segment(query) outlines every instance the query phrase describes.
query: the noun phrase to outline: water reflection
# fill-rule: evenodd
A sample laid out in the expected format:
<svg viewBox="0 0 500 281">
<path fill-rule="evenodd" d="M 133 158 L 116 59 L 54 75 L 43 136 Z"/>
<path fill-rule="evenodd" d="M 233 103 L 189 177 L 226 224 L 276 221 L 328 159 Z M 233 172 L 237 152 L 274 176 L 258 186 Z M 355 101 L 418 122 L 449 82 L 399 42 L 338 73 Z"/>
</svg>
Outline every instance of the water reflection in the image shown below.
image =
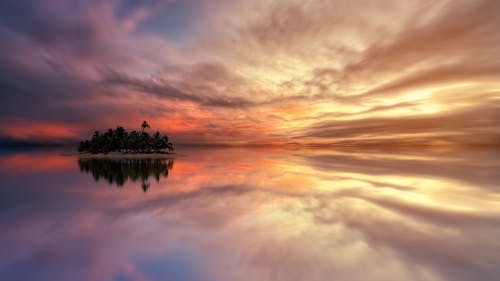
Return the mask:
<svg viewBox="0 0 500 281">
<path fill-rule="evenodd" d="M 463 281 L 470 280 L 495 281 L 500 274 L 500 179 L 498 171 L 500 156 L 499 151 L 360 151 L 252 149 L 190 149 L 182 152 L 188 156 L 175 159 L 175 169 L 168 175 L 168 181 L 152 181 L 146 197 L 126 185 L 136 186 L 142 175 L 138 172 L 135 184 L 124 171 L 124 189 L 105 188 L 109 177 L 101 174 L 100 170 L 122 170 L 121 165 L 97 168 L 100 181 L 94 182 L 88 173 L 80 172 L 74 158 L 45 153 L 14 154 L 0 157 L 0 228 L 2 232 L 0 243 L 0 280 L 182 280 L 186 281 L 333 280 Z M 116 185 L 116 175 L 111 182 Z"/>
<path fill-rule="evenodd" d="M 114 184 L 118 187 L 121 187 L 129 180 L 133 182 L 141 181 L 141 187 L 145 193 L 150 187 L 149 177 L 154 178 L 158 183 L 161 177 L 167 178 L 170 170 L 172 170 L 174 162 L 174 158 L 172 157 L 165 159 L 150 159 L 128 158 L 123 159 L 101 158 L 91 158 L 78 158 L 78 165 L 81 172 L 91 173 L 95 181 L 97 182 L 101 179 L 106 180 L 110 185 Z"/>
</svg>

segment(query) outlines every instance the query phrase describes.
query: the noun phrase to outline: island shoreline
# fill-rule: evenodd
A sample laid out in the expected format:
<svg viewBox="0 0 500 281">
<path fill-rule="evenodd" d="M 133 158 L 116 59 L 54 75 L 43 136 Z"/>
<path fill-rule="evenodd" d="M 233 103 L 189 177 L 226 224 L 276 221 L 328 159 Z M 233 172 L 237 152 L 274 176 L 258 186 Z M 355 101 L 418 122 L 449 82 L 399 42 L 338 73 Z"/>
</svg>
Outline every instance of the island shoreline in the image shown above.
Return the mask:
<svg viewBox="0 0 500 281">
<path fill-rule="evenodd" d="M 76 156 L 79 158 L 93 158 L 114 159 L 163 159 L 172 158 L 179 155 L 177 153 L 169 152 L 157 153 L 159 152 L 151 153 L 142 153 L 112 152 L 107 153 L 95 153 L 97 154 L 89 153 L 74 153 L 67 156 Z"/>
</svg>

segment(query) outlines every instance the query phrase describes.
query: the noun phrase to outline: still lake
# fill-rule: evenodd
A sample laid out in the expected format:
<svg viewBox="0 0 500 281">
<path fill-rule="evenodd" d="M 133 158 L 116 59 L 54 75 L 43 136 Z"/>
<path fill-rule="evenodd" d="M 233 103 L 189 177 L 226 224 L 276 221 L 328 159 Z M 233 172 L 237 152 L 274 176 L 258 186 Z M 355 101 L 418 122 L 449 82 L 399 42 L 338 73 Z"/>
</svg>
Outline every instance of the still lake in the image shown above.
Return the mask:
<svg viewBox="0 0 500 281">
<path fill-rule="evenodd" d="M 258 281 L 319 280 L 474 280 L 491 281 L 500 279 L 500 151 L 484 150 L 452 151 L 408 151 L 236 148 L 181 148 L 173 159 L 134 160 L 110 160 L 78 159 L 53 150 L 21 152 L 3 152 L 0 157 L 0 280 L 91 280 Z"/>
</svg>

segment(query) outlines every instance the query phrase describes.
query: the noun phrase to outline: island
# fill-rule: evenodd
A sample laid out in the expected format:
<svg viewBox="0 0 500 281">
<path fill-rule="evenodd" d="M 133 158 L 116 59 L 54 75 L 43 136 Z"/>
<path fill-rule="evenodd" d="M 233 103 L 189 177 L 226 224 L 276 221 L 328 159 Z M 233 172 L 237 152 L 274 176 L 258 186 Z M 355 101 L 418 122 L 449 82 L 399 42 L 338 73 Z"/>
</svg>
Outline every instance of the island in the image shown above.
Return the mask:
<svg viewBox="0 0 500 281">
<path fill-rule="evenodd" d="M 102 133 L 96 130 L 90 139 L 81 141 L 78 147 L 78 152 L 81 154 L 91 154 L 95 156 L 96 154 L 113 155 L 133 155 L 140 156 L 140 154 L 173 154 L 174 148 L 167 135 L 163 135 L 158 131 L 151 135 L 146 131 L 151 128 L 145 120 L 141 126 L 141 131 L 136 131 L 128 132 L 121 126 L 117 126 L 114 130 L 110 128 L 106 132 Z"/>
</svg>

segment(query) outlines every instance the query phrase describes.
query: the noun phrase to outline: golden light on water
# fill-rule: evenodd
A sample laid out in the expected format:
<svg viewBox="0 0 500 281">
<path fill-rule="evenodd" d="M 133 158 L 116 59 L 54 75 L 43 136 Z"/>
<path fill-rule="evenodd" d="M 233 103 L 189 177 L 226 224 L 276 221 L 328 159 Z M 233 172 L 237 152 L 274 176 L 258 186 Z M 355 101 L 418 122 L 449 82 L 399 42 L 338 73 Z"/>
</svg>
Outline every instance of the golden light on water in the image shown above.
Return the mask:
<svg viewBox="0 0 500 281">
<path fill-rule="evenodd" d="M 496 275 L 498 259 L 496 253 L 500 248 L 496 238 L 500 213 L 497 170 L 499 157 L 488 150 L 427 150 L 356 150 L 255 148 L 189 148 L 174 158 L 172 168 L 167 175 L 147 179 L 148 190 L 141 190 L 141 179 L 126 182 L 118 188 L 104 178 L 94 183 L 96 175 L 109 173 L 104 170 L 92 170 L 78 174 L 74 156 L 52 156 L 42 152 L 32 157 L 21 156 L 0 157 L 0 171 L 16 178 L 25 186 L 24 192 L 38 190 L 32 181 L 47 187 L 42 191 L 47 194 L 23 209 L 23 227 L 9 227 L 8 222 L 1 220 L 8 237 L 30 237 L 43 234 L 50 240 L 59 236 L 57 252 L 62 256 L 75 249 L 67 244 L 89 236 L 88 249 L 101 249 L 88 257 L 92 262 L 85 265 L 85 272 L 93 272 L 89 280 L 107 279 L 120 274 L 131 277 L 151 274 L 150 268 L 143 266 L 170 255 L 182 255 L 187 268 L 176 268 L 180 272 L 199 272 L 218 280 L 260 280 L 269 278 L 330 280 L 330 276 L 341 276 L 350 280 L 362 280 L 368 274 L 382 280 L 455 280 L 465 273 L 487 280 Z M 57 219 L 51 218 L 52 231 L 44 232 L 47 218 L 44 214 L 54 209 L 66 208 Z M 29 244 L 19 242 L 16 246 L 26 252 L 34 250 Z M 97 266 L 102 253 L 107 256 L 106 267 Z M 67 182 L 64 186 L 52 184 L 54 180 Z M 65 181 L 66 175 L 71 175 L 72 181 Z M 33 157 L 46 160 L 32 162 Z M 29 212 L 36 212 L 40 216 L 30 216 Z M 39 209 L 49 203 L 51 208 Z M 163 267 L 164 275 L 170 269 Z M 66 202 L 72 202 L 69 210 Z"/>
</svg>

